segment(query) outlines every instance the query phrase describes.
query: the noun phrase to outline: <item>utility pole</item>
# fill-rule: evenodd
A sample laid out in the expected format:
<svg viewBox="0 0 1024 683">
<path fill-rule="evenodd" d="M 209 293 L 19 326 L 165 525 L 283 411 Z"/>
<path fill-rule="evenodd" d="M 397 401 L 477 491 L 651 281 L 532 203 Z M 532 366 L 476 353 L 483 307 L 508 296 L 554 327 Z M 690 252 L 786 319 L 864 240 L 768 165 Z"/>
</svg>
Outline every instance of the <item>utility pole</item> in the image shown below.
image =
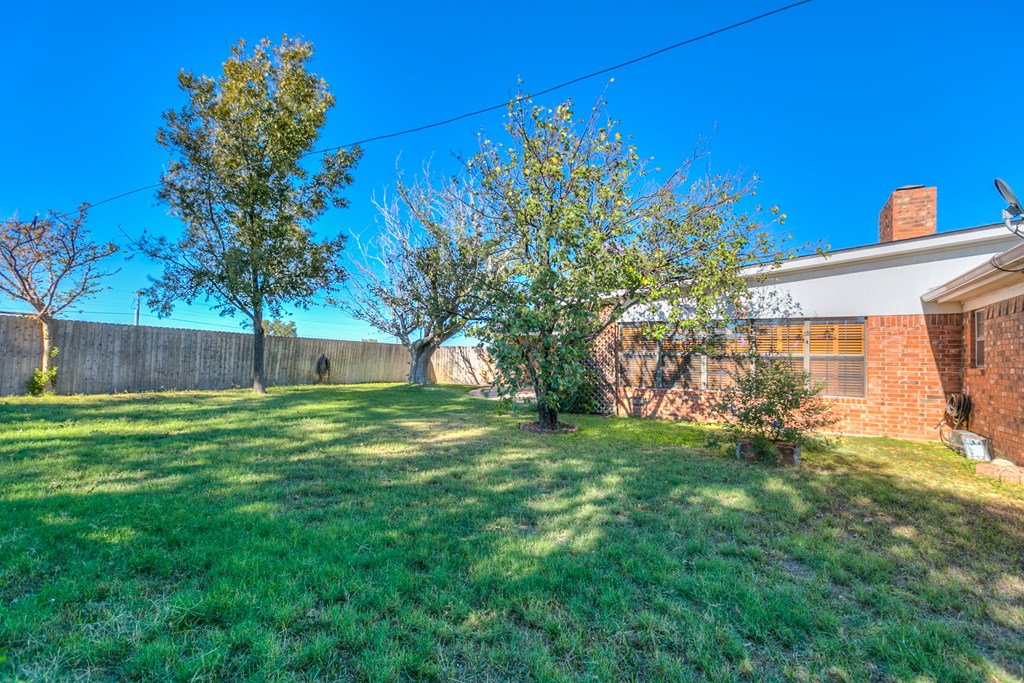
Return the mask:
<svg viewBox="0 0 1024 683">
<path fill-rule="evenodd" d="M 134 325 L 139 327 L 140 323 L 140 316 L 141 298 L 142 290 L 136 291 L 135 314 Z"/>
</svg>

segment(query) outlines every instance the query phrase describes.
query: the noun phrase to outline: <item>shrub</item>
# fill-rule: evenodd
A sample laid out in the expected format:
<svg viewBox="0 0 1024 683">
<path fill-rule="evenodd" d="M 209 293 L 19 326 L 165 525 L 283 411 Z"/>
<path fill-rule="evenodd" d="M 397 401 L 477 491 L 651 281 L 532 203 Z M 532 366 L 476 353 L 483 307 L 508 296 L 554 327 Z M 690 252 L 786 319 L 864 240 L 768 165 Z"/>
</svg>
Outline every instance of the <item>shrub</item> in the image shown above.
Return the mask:
<svg viewBox="0 0 1024 683">
<path fill-rule="evenodd" d="M 40 396 L 45 393 L 48 387 L 56 386 L 57 367 L 52 367 L 44 372 L 38 368 L 34 369 L 33 376 L 27 381 L 26 385 L 28 394 L 34 396 Z"/>
<path fill-rule="evenodd" d="M 587 366 L 583 372 L 583 379 L 578 383 L 561 398 L 558 405 L 559 412 L 582 415 L 594 414 L 598 410 L 599 404 L 596 398 L 598 390 L 598 380 L 595 372 Z"/>
<path fill-rule="evenodd" d="M 56 386 L 57 374 L 57 367 L 53 366 L 44 372 L 38 368 L 35 369 L 31 378 L 27 381 L 26 386 L 28 394 L 32 396 L 40 396 L 45 393 L 48 388 Z M 48 356 L 52 359 L 56 358 L 59 353 L 59 348 L 56 346 L 51 346 Z"/>
<path fill-rule="evenodd" d="M 830 406 L 819 397 L 820 386 L 812 386 L 808 373 L 793 368 L 788 358 L 768 357 L 752 354 L 739 360 L 736 369 L 731 375 L 734 387 L 715 395 L 711 407 L 712 411 L 727 423 L 731 432 L 737 437 L 749 439 L 760 448 L 776 443 L 807 444 L 812 440 L 812 432 L 837 424 L 839 418 L 831 412 Z"/>
</svg>

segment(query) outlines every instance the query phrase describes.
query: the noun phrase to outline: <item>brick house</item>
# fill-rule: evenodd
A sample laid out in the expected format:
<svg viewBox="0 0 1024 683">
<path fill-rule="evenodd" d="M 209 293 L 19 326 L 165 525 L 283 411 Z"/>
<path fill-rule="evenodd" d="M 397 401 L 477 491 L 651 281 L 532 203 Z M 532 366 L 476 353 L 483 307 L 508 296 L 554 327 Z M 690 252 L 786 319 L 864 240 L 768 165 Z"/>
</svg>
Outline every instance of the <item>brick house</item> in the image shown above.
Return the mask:
<svg viewBox="0 0 1024 683">
<path fill-rule="evenodd" d="M 974 405 L 970 428 L 992 440 L 996 454 L 1024 465 L 1024 393 L 1019 382 L 1024 378 L 1024 273 L 1011 271 L 1024 269 L 1024 243 L 1000 224 L 936 233 L 936 188 L 909 186 L 894 191 L 879 215 L 879 243 L 796 258 L 771 271 L 767 280 L 750 282 L 754 293 L 787 297 L 792 307 L 786 317 L 754 320 L 751 334 L 726 340 L 723 355 L 711 356 L 688 352 L 684 340 L 644 338 L 636 319 L 627 315 L 597 342 L 594 361 L 607 390 L 608 409 L 617 414 L 678 419 L 704 419 L 709 392 L 720 390 L 728 380 L 729 353 L 742 351 L 753 340 L 760 351 L 789 355 L 794 365 L 808 371 L 842 419 L 839 429 L 845 434 L 935 440 L 949 393 L 969 393 Z"/>
</svg>

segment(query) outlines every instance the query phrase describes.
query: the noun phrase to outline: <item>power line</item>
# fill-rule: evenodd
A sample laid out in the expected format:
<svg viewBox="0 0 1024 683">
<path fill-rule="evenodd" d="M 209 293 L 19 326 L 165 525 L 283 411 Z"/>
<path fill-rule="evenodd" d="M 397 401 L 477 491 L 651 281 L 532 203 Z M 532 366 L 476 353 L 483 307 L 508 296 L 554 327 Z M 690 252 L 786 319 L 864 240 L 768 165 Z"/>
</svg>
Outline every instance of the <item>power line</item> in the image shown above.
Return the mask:
<svg viewBox="0 0 1024 683">
<path fill-rule="evenodd" d="M 559 90 L 575 84 L 654 57 L 672 50 L 704 40 L 812 2 L 814 0 L 801 0 L 706 33 L 681 41 L 646 54 L 572 79 L 531 94 L 524 94 L 502 103 L 479 109 L 443 120 L 390 133 L 375 136 L 336 146 L 312 150 L 299 156 L 301 157 L 330 152 L 391 138 L 402 136 L 442 126 L 475 116 L 508 107 L 523 101 Z M 135 189 L 89 204 L 90 208 L 114 201 L 140 192 L 161 187 L 160 182 Z M 72 214 L 62 213 L 65 217 Z"/>
<path fill-rule="evenodd" d="M 364 327 L 365 323 L 354 323 L 342 319 L 342 312 L 338 310 L 337 317 L 325 319 L 312 316 L 284 314 L 280 319 L 285 322 L 291 321 L 308 325 L 320 325 L 334 327 Z M 192 317 L 208 317 L 210 321 L 189 320 L 179 319 L 185 322 L 192 322 L 196 324 L 202 324 L 217 325 L 216 321 L 233 321 L 238 320 L 241 327 L 242 320 L 231 317 L 224 317 L 212 311 L 191 310 L 186 313 Z M 84 309 L 74 309 L 77 313 L 89 315 L 95 314 L 104 315 L 133 315 L 134 303 L 131 310 L 119 311 L 96 311 Z M 155 318 L 160 317 L 150 313 L 141 313 L 142 317 Z M 330 308 L 327 304 L 321 302 L 318 306 Z M 218 325 L 234 329 L 234 325 Z M 173 316 L 167 319 L 174 320 L 178 319 Z M 114 290 L 127 292 L 129 290 Z"/>
<path fill-rule="evenodd" d="M 142 314 L 143 317 L 162 320 L 173 323 L 177 322 L 208 326 L 237 331 L 243 329 L 241 324 L 235 325 L 224 325 L 203 321 L 199 321 L 173 317 L 161 318 L 158 316 L 150 314 Z"/>
<path fill-rule="evenodd" d="M 107 311 L 99 310 L 101 311 L 80 309 L 74 309 L 70 312 L 81 315 L 131 315 L 131 311 Z"/>
<path fill-rule="evenodd" d="M 194 324 L 235 330 L 239 329 L 242 325 L 226 325 L 208 321 L 193 320 L 174 317 L 162 318 L 153 314 L 140 312 L 141 317 L 153 319 Z M 71 312 L 77 315 L 92 316 L 134 316 L 134 311 L 118 311 L 75 309 Z M 198 313 L 203 314 L 199 310 Z"/>
<path fill-rule="evenodd" d="M 95 203 L 89 204 L 90 209 L 97 206 L 144 191 L 157 188 L 161 186 L 161 183 L 156 183 L 125 192 L 115 196 L 104 199 Z M 63 216 L 67 216 L 66 212 Z"/>
<path fill-rule="evenodd" d="M 172 323 L 179 322 L 236 331 L 244 330 L 243 321 L 238 321 L 238 324 L 224 324 L 207 320 L 184 319 L 172 316 L 167 318 L 161 318 L 157 315 L 139 312 L 141 317 L 156 320 L 162 320 Z M 285 317 L 284 322 L 289 320 L 306 325 L 314 325 L 340 329 L 356 329 L 363 330 L 366 325 L 341 320 L 330 322 L 312 319 Z M 134 316 L 134 311 L 89 310 L 83 308 L 70 310 L 70 314 L 82 316 Z M 0 311 L 0 315 L 31 315 L 36 312 L 32 310 L 17 311 L 12 310 Z M 207 314 L 202 311 L 190 311 L 189 316 L 202 317 Z M 215 320 L 235 320 L 217 316 Z M 244 321 L 247 325 L 249 321 Z"/>
<path fill-rule="evenodd" d="M 505 102 L 460 115 L 444 120 L 392 133 L 380 135 L 339 146 L 314 150 L 306 154 L 324 153 L 367 143 L 400 136 L 441 126 L 488 112 L 498 110 L 534 97 L 538 97 L 609 72 L 643 61 L 672 50 L 703 40 L 811 2 L 814 0 L 801 0 L 796 2 L 721 28 L 690 38 L 630 60 L 586 74 L 535 93 L 521 95 Z"/>
</svg>

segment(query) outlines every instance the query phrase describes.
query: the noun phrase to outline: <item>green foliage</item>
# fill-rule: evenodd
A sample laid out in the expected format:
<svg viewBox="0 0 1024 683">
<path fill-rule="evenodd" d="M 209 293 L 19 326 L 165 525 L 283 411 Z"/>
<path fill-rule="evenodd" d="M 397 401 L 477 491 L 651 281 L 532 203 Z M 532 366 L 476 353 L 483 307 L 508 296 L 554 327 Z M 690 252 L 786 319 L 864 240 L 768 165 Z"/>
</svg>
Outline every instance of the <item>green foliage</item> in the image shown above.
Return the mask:
<svg viewBox="0 0 1024 683">
<path fill-rule="evenodd" d="M 49 389 L 56 386 L 57 374 L 58 368 L 52 365 L 48 370 L 44 371 L 38 368 L 33 369 L 33 376 L 26 382 L 27 393 L 32 396 L 41 396 Z"/>
<path fill-rule="evenodd" d="M 297 330 L 295 322 L 290 320 L 289 321 L 273 319 L 271 320 L 265 320 L 262 322 L 264 333 L 269 336 L 288 337 L 297 337 Z"/>
<path fill-rule="evenodd" d="M 830 406 L 818 396 L 820 388 L 812 385 L 808 374 L 793 368 L 788 358 L 752 355 L 737 358 L 737 368 L 731 375 L 733 388 L 715 394 L 711 406 L 712 411 L 729 425 L 735 435 L 751 440 L 759 455 L 772 456 L 775 443 L 803 444 L 808 442 L 813 432 L 834 426 L 840 418 L 832 413 Z"/>
<path fill-rule="evenodd" d="M 26 383 L 27 393 L 32 396 L 40 396 L 46 393 L 50 389 L 56 387 L 58 367 L 49 365 L 46 369 L 38 368 L 34 369 L 33 375 Z M 59 355 L 59 348 L 53 345 L 50 349 L 48 356 L 51 360 Z"/>
<path fill-rule="evenodd" d="M 350 173 L 362 153 L 357 147 L 322 154 L 317 170 L 310 170 L 308 161 L 334 100 L 325 81 L 305 69 L 313 54 L 312 44 L 285 37 L 278 47 L 263 39 L 248 54 L 244 40 L 235 45 L 219 79 L 182 71 L 178 81 L 188 101 L 180 111 L 167 111 L 156 141 L 171 154 L 157 197 L 185 224 L 182 236 L 176 240 L 146 236 L 136 245 L 139 251 L 163 264 L 163 273 L 146 292 L 148 305 L 162 316 L 170 314 L 176 301 L 191 302 L 202 297 L 225 315 L 241 312 L 252 320 L 253 335 L 260 336 L 263 317 L 281 315 L 284 303 L 307 309 L 319 293 L 334 291 L 346 276 L 342 263 L 343 235 L 317 243 L 310 226 L 329 208 L 348 205 L 339 192 L 353 180 Z M 262 343 L 253 346 L 262 374 Z"/>
<path fill-rule="evenodd" d="M 593 414 L 598 408 L 598 403 L 595 397 L 597 389 L 597 378 L 594 372 L 589 367 L 584 366 L 583 376 L 581 381 L 571 390 L 565 392 L 562 400 L 557 407 L 559 412 L 581 415 Z"/>
<path fill-rule="evenodd" d="M 781 455 L 775 442 L 765 435 L 757 432 L 748 435 L 750 445 L 757 460 L 761 462 L 772 463 L 776 463 L 780 460 Z"/>
<path fill-rule="evenodd" d="M 780 256 L 773 240 L 754 217 L 738 208 L 751 186 L 731 177 L 710 177 L 691 183 L 686 180 L 690 161 L 661 181 L 620 131 L 599 102 L 585 119 L 577 118 L 571 100 L 549 109 L 523 101 L 510 103 L 506 127 L 508 146 L 482 137 L 480 151 L 466 163 L 473 182 L 475 205 L 488 222 L 506 260 L 486 287 L 489 306 L 474 334 L 485 341 L 499 372 L 512 392 L 524 386 L 535 389 L 541 421 L 554 426 L 557 412 L 585 382 L 584 361 L 597 334 L 629 308 L 664 301 L 669 325 L 698 332 L 731 315 L 746 293 L 746 283 L 740 272 L 746 264 Z"/>
</svg>

